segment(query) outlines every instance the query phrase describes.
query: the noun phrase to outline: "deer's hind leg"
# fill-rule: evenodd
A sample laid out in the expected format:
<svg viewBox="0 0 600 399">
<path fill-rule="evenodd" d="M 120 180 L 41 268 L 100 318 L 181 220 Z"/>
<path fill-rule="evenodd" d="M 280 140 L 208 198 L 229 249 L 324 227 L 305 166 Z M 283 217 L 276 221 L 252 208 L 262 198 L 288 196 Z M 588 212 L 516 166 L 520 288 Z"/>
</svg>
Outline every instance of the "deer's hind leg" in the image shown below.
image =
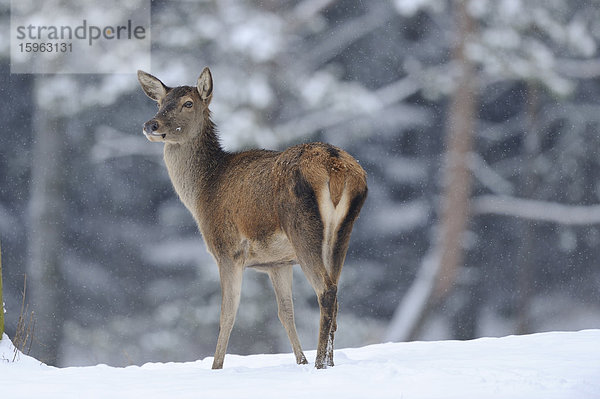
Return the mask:
<svg viewBox="0 0 600 399">
<path fill-rule="evenodd" d="M 307 364 L 306 358 L 302 350 L 296 329 L 294 315 L 292 288 L 293 270 L 291 265 L 275 266 L 266 269 L 272 283 L 276 296 L 278 307 L 278 315 L 281 322 L 285 329 L 293 349 L 296 359 L 297 364 Z"/>
<path fill-rule="evenodd" d="M 327 346 L 334 317 L 334 307 L 337 295 L 337 287 L 326 268 L 323 258 L 322 248 L 324 236 L 324 227 L 319 208 L 317 196 L 313 188 L 298 170 L 294 179 L 295 185 L 290 196 L 284 198 L 280 204 L 280 220 L 296 254 L 299 263 L 303 271 L 313 288 L 317 296 L 320 309 L 320 321 L 319 334 L 315 367 L 320 368 L 326 367 Z"/>
<path fill-rule="evenodd" d="M 336 208 L 343 212 L 342 216 L 339 221 L 334 221 L 334 227 L 330 229 L 330 233 L 333 237 L 329 240 L 332 244 L 328 254 L 329 258 L 328 263 L 332 280 L 337 285 L 340 277 L 348 248 L 352 229 L 354 222 L 357 218 L 366 198 L 367 193 L 366 189 L 357 193 L 348 202 L 348 198 L 351 198 L 348 191 L 343 194 L 342 199 Z M 337 297 L 333 307 L 334 308 L 332 325 L 328 342 L 327 355 L 327 361 L 329 366 L 333 366 L 333 350 L 334 336 L 337 329 L 337 321 L 338 305 Z"/>
<path fill-rule="evenodd" d="M 335 313 L 335 307 L 337 303 L 337 286 L 333 283 L 328 274 L 323 263 L 317 261 L 311 262 L 307 256 L 298 255 L 299 261 L 303 271 L 313 288 L 317 296 L 320 310 L 319 337 L 318 337 L 317 352 L 315 362 L 315 367 L 321 369 L 333 364 L 333 354 L 327 350 L 333 345 L 330 341 L 333 337 L 331 334 Z"/>
</svg>

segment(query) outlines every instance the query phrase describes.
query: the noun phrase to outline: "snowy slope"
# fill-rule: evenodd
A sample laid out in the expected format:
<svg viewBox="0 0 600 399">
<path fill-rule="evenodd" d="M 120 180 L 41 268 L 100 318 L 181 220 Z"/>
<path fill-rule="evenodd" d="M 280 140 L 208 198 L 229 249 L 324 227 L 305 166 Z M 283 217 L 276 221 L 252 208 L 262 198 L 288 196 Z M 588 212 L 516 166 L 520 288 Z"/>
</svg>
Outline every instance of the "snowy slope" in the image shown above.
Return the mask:
<svg viewBox="0 0 600 399">
<path fill-rule="evenodd" d="M 50 367 L 24 355 L 15 363 L 9 362 L 13 357 L 12 346 L 6 336 L 0 342 L 0 397 L 5 398 L 163 398 L 309 398 L 407 398 L 458 398 L 462 399 L 503 398 L 571 398 L 575 399 L 600 398 L 600 330 L 587 330 L 578 332 L 556 332 L 499 338 L 486 338 L 463 342 L 451 341 L 378 344 L 361 348 L 337 350 L 335 354 L 337 366 L 324 370 L 317 370 L 310 366 L 295 366 L 292 354 L 241 356 L 227 355 L 225 362 L 225 370 L 211 371 L 211 358 L 189 363 L 156 363 L 120 368 L 105 366 L 61 368 Z M 307 352 L 307 358 L 314 360 L 313 352 Z"/>
</svg>

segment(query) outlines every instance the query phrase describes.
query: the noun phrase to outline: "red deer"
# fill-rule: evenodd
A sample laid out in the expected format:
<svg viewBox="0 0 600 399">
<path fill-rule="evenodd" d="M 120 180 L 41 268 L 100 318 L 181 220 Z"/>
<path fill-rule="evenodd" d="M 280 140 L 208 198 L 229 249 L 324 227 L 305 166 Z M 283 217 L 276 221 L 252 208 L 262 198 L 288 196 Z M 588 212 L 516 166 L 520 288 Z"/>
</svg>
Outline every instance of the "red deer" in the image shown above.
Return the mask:
<svg viewBox="0 0 600 399">
<path fill-rule="evenodd" d="M 316 293 L 320 310 L 320 323 L 315 368 L 333 367 L 333 345 L 337 312 L 337 285 L 347 251 L 352 228 L 367 195 L 366 174 L 357 161 L 346 152 L 331 145 L 318 142 L 293 146 L 283 151 L 253 150 L 232 153 L 222 150 L 209 109 L 213 91 L 211 70 L 204 68 L 195 86 L 168 87 L 155 77 L 138 70 L 138 79 L 146 95 L 158 103 L 158 113 L 143 126 L 143 132 L 149 141 L 164 143 L 164 159 L 174 188 L 183 203 L 194 217 L 208 249 L 218 264 L 222 297 L 218 339 L 212 369 L 222 368 L 229 339 L 239 305 L 243 270 L 249 267 L 268 274 L 276 295 L 279 318 L 288 335 L 298 364 L 307 364 L 295 327 L 292 297 L 292 266 L 298 263 Z"/>
</svg>

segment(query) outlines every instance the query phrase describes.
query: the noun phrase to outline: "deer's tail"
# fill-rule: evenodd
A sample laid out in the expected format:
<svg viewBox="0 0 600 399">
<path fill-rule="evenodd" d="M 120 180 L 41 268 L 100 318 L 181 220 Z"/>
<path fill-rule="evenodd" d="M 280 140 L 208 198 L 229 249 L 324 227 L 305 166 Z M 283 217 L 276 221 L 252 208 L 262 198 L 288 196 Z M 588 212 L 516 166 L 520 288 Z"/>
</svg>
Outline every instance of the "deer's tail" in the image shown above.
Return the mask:
<svg viewBox="0 0 600 399">
<path fill-rule="evenodd" d="M 322 222 L 321 251 L 321 258 L 333 283 L 337 283 L 344 262 L 353 225 L 358 216 L 367 195 L 366 173 L 354 158 L 346 152 L 329 144 L 317 143 L 311 143 L 292 147 L 282 153 L 276 165 L 282 177 L 279 181 L 280 186 L 285 186 L 286 178 L 293 178 L 289 171 L 295 170 L 297 180 L 304 183 L 294 189 L 296 196 L 300 193 L 316 206 L 308 211 L 313 212 L 312 216 Z"/>
<path fill-rule="evenodd" d="M 321 189 L 319 197 L 319 207 L 323 228 L 322 259 L 333 281 L 337 284 L 345 258 L 353 225 L 359 214 L 367 195 L 366 173 L 353 157 L 344 151 L 328 145 L 326 148 L 330 156 L 327 163 L 328 181 Z"/>
</svg>

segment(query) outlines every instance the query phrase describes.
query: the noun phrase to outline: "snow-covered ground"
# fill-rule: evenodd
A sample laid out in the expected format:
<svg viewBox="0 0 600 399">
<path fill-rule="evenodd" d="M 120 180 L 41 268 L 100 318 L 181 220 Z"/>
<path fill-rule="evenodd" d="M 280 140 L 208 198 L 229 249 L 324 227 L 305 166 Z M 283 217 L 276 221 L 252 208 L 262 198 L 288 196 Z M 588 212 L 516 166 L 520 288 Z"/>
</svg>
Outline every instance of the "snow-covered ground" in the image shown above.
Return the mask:
<svg viewBox="0 0 600 399">
<path fill-rule="evenodd" d="M 484 338 L 471 341 L 446 341 L 378 344 L 361 348 L 335 350 L 336 367 L 317 371 L 312 365 L 296 366 L 292 354 L 239 356 L 227 355 L 224 370 L 210 371 L 212 358 L 188 363 L 156 363 L 120 368 L 105 366 L 59 368 L 49 367 L 23 354 L 13 363 L 13 347 L 6 335 L 0 342 L 0 397 L 5 398 L 217 398 L 310 398 L 406 398 L 454 398 L 467 399 L 514 398 L 541 399 L 564 398 L 575 399 L 600 398 L 600 330 L 586 330 L 578 332 L 555 332 L 499 338 Z M 308 359 L 314 361 L 315 352 L 306 352 Z"/>
</svg>

